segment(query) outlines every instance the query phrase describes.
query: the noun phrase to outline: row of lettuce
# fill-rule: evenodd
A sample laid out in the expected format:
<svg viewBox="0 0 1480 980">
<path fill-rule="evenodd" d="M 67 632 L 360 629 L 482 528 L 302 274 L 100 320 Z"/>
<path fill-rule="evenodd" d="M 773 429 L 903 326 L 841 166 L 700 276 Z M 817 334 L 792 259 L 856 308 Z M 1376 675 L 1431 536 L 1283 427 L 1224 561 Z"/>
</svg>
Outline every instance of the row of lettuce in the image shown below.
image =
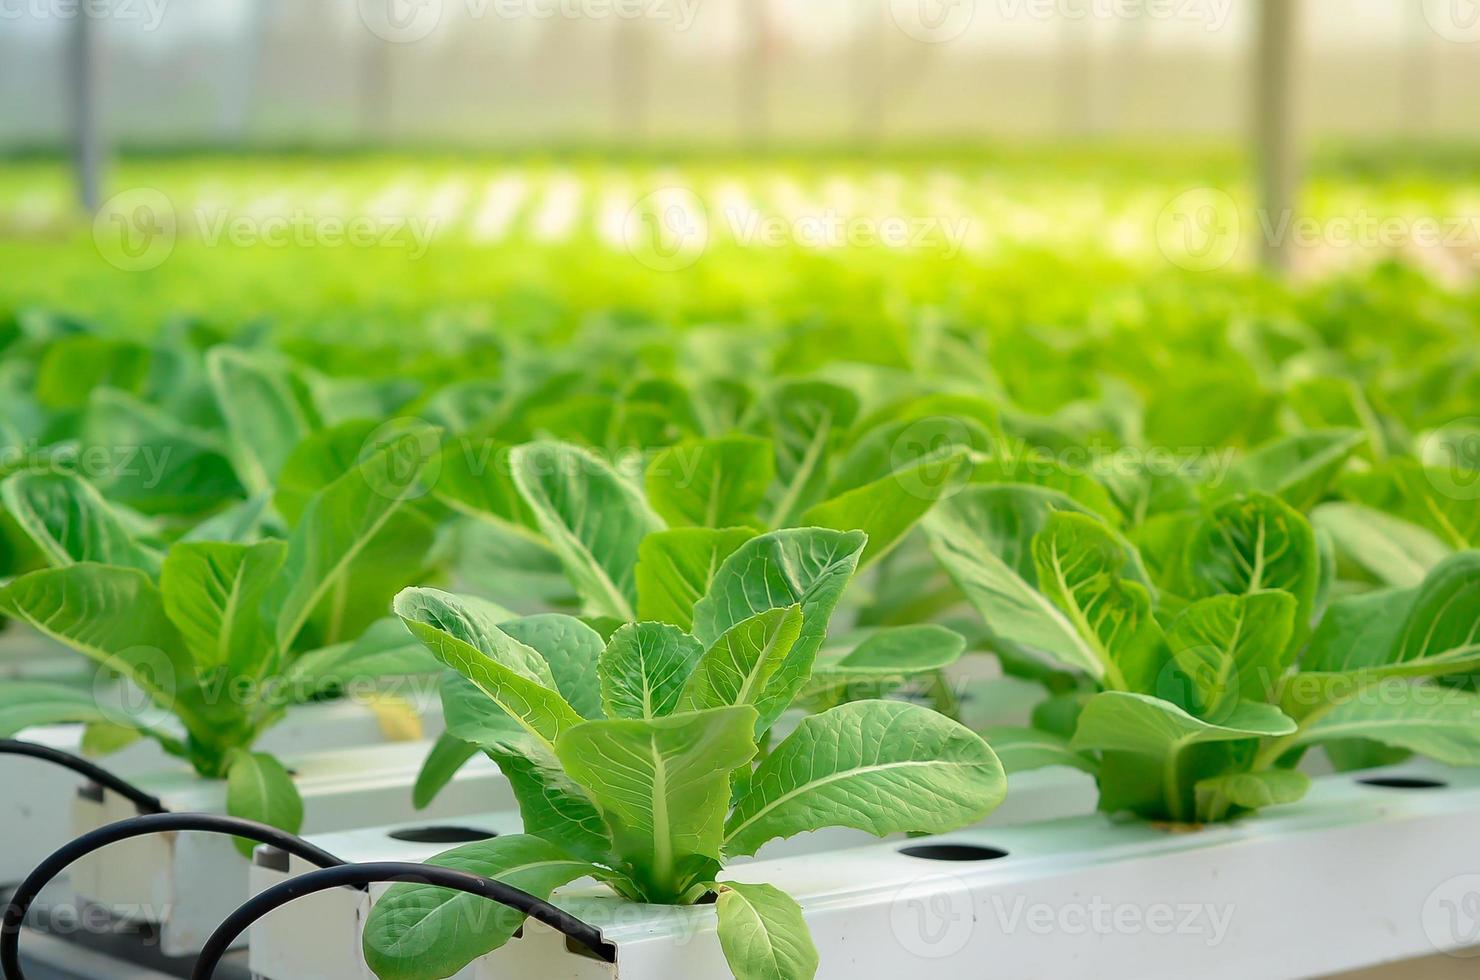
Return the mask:
<svg viewBox="0 0 1480 980">
<path fill-rule="evenodd" d="M 1461 766 L 1480 763 L 1480 464 L 1480 422 L 1463 414 L 1478 368 L 1460 345 L 1375 368 L 1368 337 L 1343 347 L 1294 322 L 1237 323 L 1205 341 L 1205 356 L 1145 332 L 1120 363 L 1165 366 L 1165 385 L 1150 388 L 1135 370 L 1095 377 L 1092 395 L 1029 408 L 1011 393 L 1037 381 L 1065 394 L 1084 387 L 1084 366 L 1124 336 L 1021 331 L 987 336 L 923 318 L 896 364 L 813 324 L 758 333 L 601 322 L 560 348 L 482 333 L 419 352 L 274 345 L 267 332 L 175 323 L 150 344 L 121 340 L 62 317 L 18 319 L 4 351 L 3 616 L 85 654 L 98 669 L 88 683 L 0 682 L 0 731 L 79 720 L 100 749 L 145 736 L 226 787 L 229 810 L 297 830 L 304 810 L 286 766 L 253 743 L 293 705 L 348 696 L 397 678 L 439 676 L 445 724 L 414 790 L 424 804 L 475 754 L 493 758 L 516 794 L 526 833 L 463 846 L 439 859 L 541 893 L 592 876 L 626 900 L 687 905 L 717 896 L 721 943 L 737 976 L 811 977 L 817 960 L 797 903 L 772 887 L 721 880 L 723 865 L 778 838 L 838 825 L 878 834 L 946 831 L 978 821 L 1004 798 L 1007 772 L 1064 764 L 1095 775 L 1103 810 L 1180 823 L 1223 821 L 1302 796 L 1309 782 L 1297 765 L 1314 745 L 1345 769 L 1420 754 Z M 381 978 L 441 977 L 508 940 L 521 921 L 439 914 L 468 898 L 406 884 L 378 903 L 366 929 L 366 955 Z M 958 659 L 993 655 L 1007 672 L 1041 685 L 1030 726 L 966 728 Z M 149 695 L 141 712 L 105 694 L 111 676 Z M 1039 366 L 1030 378 L 999 373 L 1027 357 Z"/>
</svg>

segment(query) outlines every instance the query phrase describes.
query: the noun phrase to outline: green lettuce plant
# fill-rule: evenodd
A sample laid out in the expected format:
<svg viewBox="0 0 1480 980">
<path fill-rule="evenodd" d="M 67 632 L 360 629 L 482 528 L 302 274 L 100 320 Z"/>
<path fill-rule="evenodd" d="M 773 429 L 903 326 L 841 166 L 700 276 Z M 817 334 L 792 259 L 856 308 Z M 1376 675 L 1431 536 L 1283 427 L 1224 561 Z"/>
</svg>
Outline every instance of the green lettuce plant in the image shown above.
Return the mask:
<svg viewBox="0 0 1480 980">
<path fill-rule="evenodd" d="M 542 896 L 576 879 L 594 878 L 628 901 L 689 906 L 716 895 L 719 941 L 737 978 L 810 978 L 818 961 L 797 902 L 771 886 L 729 880 L 722 874 L 729 859 L 753 854 L 769 841 L 835 825 L 876 833 L 943 832 L 978 820 L 1002 800 L 1006 781 L 995 754 L 978 735 L 927 708 L 899 701 L 855 701 L 806 717 L 767 751 L 768 734 L 810 677 L 832 611 L 868 545 L 862 532 L 795 527 L 750 537 L 723 559 L 693 606 L 690 628 L 654 621 L 623 623 L 606 639 L 576 618 L 552 613 L 495 623 L 480 607 L 443 592 L 410 588 L 396 597 L 395 611 L 435 657 L 456 672 L 443 687 L 449 736 L 489 755 L 507 776 L 519 803 L 525 833 L 458 847 L 432 860 L 508 881 Z M 468 897 L 416 885 L 396 885 L 375 905 L 364 932 L 365 957 L 382 980 L 445 976 L 510 940 L 523 918 L 513 913 L 471 915 Z"/>
<path fill-rule="evenodd" d="M 204 778 L 227 780 L 227 811 L 295 831 L 302 821 L 302 802 L 286 768 L 271 755 L 251 750 L 255 742 L 293 704 L 330 695 L 358 677 L 426 671 L 437 666 L 423 651 L 398 644 L 399 624 L 390 632 L 371 621 L 413 574 L 432 540 L 432 528 L 407 505 L 419 495 L 421 465 L 398 439 L 370 452 L 307 498 L 286 540 L 200 540 L 191 534 L 164 547 L 141 538 L 138 517 L 104 500 L 89 482 L 68 473 L 27 470 L 0 483 L 0 498 L 52 566 L 23 575 L 0 587 L 0 611 L 96 662 L 99 682 L 90 690 L 50 683 L 12 682 L 0 686 L 0 730 L 8 735 L 30 725 L 70 721 L 88 722 L 97 741 L 106 742 L 141 734 L 155 739 L 169 753 L 185 760 Z M 107 679 L 116 675 L 147 696 L 152 711 L 111 707 Z M 399 562 L 393 575 L 363 576 L 354 573 L 367 556 Z"/>
<path fill-rule="evenodd" d="M 1294 768 L 1307 746 L 1360 739 L 1462 765 L 1480 764 L 1480 696 L 1434 681 L 1465 673 L 1480 663 L 1480 552 L 1464 551 L 1438 561 L 1412 589 L 1384 589 L 1332 598 L 1333 569 L 1309 521 L 1286 501 L 1265 493 L 1239 493 L 1176 517 L 1176 534 L 1148 536 L 1144 553 L 1107 522 L 1067 496 L 1039 486 L 1006 484 L 968 489 L 939 505 L 926 522 L 933 551 L 987 624 L 997 649 L 1049 662 L 1080 679 L 1078 687 L 1045 702 L 1034 715 L 1036 730 L 989 730 L 1011 769 L 1063 763 L 1097 773 L 1102 809 L 1179 822 L 1217 821 L 1302 796 L 1309 780 Z"/>
</svg>

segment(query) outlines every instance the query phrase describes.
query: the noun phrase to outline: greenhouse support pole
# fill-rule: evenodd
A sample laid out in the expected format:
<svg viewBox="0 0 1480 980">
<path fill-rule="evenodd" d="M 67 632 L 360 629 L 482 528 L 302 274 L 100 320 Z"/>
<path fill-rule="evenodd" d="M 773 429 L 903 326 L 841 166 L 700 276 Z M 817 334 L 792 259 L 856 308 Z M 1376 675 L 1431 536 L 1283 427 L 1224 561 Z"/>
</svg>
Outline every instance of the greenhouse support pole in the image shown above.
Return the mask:
<svg viewBox="0 0 1480 980">
<path fill-rule="evenodd" d="M 735 60 L 738 68 L 737 89 L 739 97 L 739 121 L 742 148 L 766 145 L 770 136 L 770 64 L 772 45 L 772 29 L 767 0 L 751 0 L 742 4 L 746 16 L 747 32 L 746 45 L 743 56 Z"/>
<path fill-rule="evenodd" d="M 887 12 L 874 0 L 863 0 L 858 5 L 859 28 L 852 40 L 852 83 L 854 94 L 853 138 L 858 145 L 868 147 L 876 146 L 881 140 L 884 129 L 886 90 L 886 30 L 884 22 Z"/>
<path fill-rule="evenodd" d="M 1299 152 L 1294 119 L 1294 67 L 1299 0 L 1261 0 L 1258 13 L 1257 47 L 1254 62 L 1254 136 L 1257 157 L 1260 213 L 1256 225 L 1261 245 L 1261 261 L 1267 270 L 1283 276 L 1289 271 L 1291 258 L 1288 237 L 1271 235 L 1271 230 L 1289 228 L 1294 215 L 1298 189 Z"/>
<path fill-rule="evenodd" d="M 642 18 L 619 20 L 614 31 L 613 82 L 613 139 L 616 146 L 625 145 L 629 140 L 641 142 L 650 137 L 650 90 L 648 74 L 648 62 L 652 52 L 648 35 L 649 28 Z"/>
<path fill-rule="evenodd" d="M 1096 90 L 1091 31 L 1093 25 L 1081 6 L 1079 16 L 1061 15 L 1058 34 L 1058 63 L 1057 78 L 1058 112 L 1060 132 L 1065 138 L 1076 139 L 1093 134 L 1097 128 Z"/>
<path fill-rule="evenodd" d="M 68 72 L 71 82 L 72 117 L 75 165 L 79 202 L 89 215 L 96 213 L 101 203 L 102 138 L 99 127 L 96 44 L 96 23 L 84 5 L 73 19 L 68 44 Z"/>
<path fill-rule="evenodd" d="M 1437 36 L 1428 24 L 1421 3 L 1415 2 L 1408 6 L 1407 35 L 1404 41 L 1404 62 L 1399 109 L 1398 129 L 1417 136 L 1427 136 L 1433 128 L 1436 97 L 1439 91 Z"/>
</svg>

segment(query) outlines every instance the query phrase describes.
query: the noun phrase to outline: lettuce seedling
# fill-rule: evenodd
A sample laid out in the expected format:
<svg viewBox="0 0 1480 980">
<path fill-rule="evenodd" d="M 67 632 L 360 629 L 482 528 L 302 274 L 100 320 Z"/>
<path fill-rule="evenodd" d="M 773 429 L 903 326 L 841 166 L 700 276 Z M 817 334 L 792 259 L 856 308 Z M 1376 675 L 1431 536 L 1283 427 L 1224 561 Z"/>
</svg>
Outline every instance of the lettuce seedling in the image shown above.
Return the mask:
<svg viewBox="0 0 1480 980">
<path fill-rule="evenodd" d="M 691 630 L 660 622 L 624 623 L 606 640 L 576 618 L 555 614 L 495 623 L 476 607 L 429 589 L 406 589 L 395 600 L 396 613 L 437 658 L 457 672 L 443 692 L 450 736 L 487 753 L 507 776 L 519 803 L 525 833 L 462 846 L 432 861 L 498 878 L 544 897 L 575 879 L 595 878 L 629 901 L 690 906 L 716 894 L 719 941 L 736 977 L 811 978 L 818 960 L 797 902 L 771 886 L 723 879 L 726 861 L 757 852 L 767 841 L 836 825 L 880 834 L 947 831 L 978 820 L 1002 801 L 1006 777 L 987 742 L 957 723 L 922 706 L 896 701 L 855 701 L 805 718 L 767 753 L 761 751 L 771 727 L 807 682 L 832 610 L 868 545 L 862 532 L 798 527 L 749 538 L 720 563 L 706 592 L 694 604 Z M 523 920 L 517 913 L 473 914 L 468 897 L 421 885 L 396 885 L 375 905 L 363 935 L 366 958 L 381 980 L 447 976 L 509 940 Z"/>
<path fill-rule="evenodd" d="M 1330 569 L 1307 518 L 1277 496 L 1241 493 L 1178 518 L 1178 532 L 1156 539 L 1154 582 L 1141 552 L 1104 520 L 1063 494 L 1034 485 L 971 487 L 940 505 L 925 523 L 934 553 L 987 623 L 996 648 L 1047 660 L 1085 679 L 1096 693 L 1053 698 L 1034 715 L 1043 732 L 991 731 L 1013 769 L 1063 762 L 1098 773 L 1101 809 L 1178 822 L 1215 821 L 1301 797 L 1309 781 L 1293 768 L 1307 745 L 1360 737 L 1462 766 L 1480 764 L 1480 695 L 1429 681 L 1472 670 L 1480 660 L 1480 552 L 1460 552 L 1439 563 L 1415 589 L 1378 591 L 1329 601 Z"/>
<path fill-rule="evenodd" d="M 0 497 L 53 567 L 24 574 L 0 588 L 0 611 L 98 662 L 101 675 L 118 674 L 146 694 L 157 710 L 173 715 L 184 735 L 155 723 L 150 714 L 106 707 L 92 692 L 54 684 L 12 683 L 0 687 L 0 715 L 7 734 L 29 725 L 75 720 L 155 738 L 166 751 L 188 761 L 201 777 L 227 780 L 227 811 L 294 831 L 302 820 L 302 803 L 285 767 L 268 754 L 250 751 L 254 743 L 293 703 L 316 698 L 373 668 L 376 674 L 421 672 L 438 666 L 417 647 L 386 650 L 384 629 L 367 630 L 361 643 L 337 643 L 358 636 L 368 622 L 365 610 L 382 610 L 403 580 L 352 574 L 363 556 L 397 560 L 398 575 L 413 576 L 432 539 L 432 527 L 406 506 L 420 491 L 420 467 L 394 439 L 309 496 L 288 538 L 243 542 L 182 539 L 161 550 L 138 538 L 136 516 L 106 502 L 91 485 L 76 475 L 35 471 L 11 475 L 0 487 Z M 333 645 L 304 653 L 305 638 Z"/>
</svg>

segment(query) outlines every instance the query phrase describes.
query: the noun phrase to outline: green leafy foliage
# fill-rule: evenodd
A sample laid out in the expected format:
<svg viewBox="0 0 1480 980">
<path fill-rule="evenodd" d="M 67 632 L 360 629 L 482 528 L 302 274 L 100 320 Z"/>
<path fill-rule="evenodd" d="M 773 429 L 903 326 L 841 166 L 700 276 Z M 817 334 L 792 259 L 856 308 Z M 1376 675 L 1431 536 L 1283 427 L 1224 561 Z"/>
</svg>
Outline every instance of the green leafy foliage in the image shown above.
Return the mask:
<svg viewBox="0 0 1480 980">
<path fill-rule="evenodd" d="M 418 783 L 418 801 L 446 782 L 469 753 L 451 744 L 457 740 L 487 753 L 510 779 L 528 833 L 575 877 L 593 875 L 630 900 L 687 905 L 717 891 L 720 942 L 737 977 L 811 978 L 818 962 L 796 903 L 769 886 L 718 880 L 729 858 L 755 853 L 766 841 L 832 826 L 856 827 L 876 834 L 946 831 L 982 818 L 1006 793 L 1003 767 L 979 735 L 928 708 L 899 701 L 857 700 L 804 719 L 757 764 L 770 723 L 761 705 L 776 716 L 807 683 L 834 610 L 867 543 L 862 533 L 810 528 L 782 530 L 747 538 L 706 578 L 708 589 L 694 604 L 694 632 L 662 622 L 625 623 L 612 630 L 591 672 L 557 667 L 559 644 L 538 642 L 550 629 L 525 625 L 542 617 L 495 622 L 458 598 L 426 589 L 406 589 L 394 603 L 409 629 L 457 674 L 442 687 L 448 738 L 440 740 Z M 434 947 L 438 971 L 450 972 L 508 940 L 512 927 L 469 932 L 459 925 L 452 894 L 397 884 L 374 906 L 364 934 L 367 959 L 383 977 L 414 976 Z M 923 627 L 863 644 L 851 653 L 857 670 L 935 668 L 959 656 L 962 640 L 939 627 Z M 466 848 L 444 857 L 489 855 L 485 873 L 506 878 L 488 851 Z"/>
<path fill-rule="evenodd" d="M 1329 500 L 1361 439 L 1351 433 L 1326 433 L 1275 444 L 1241 462 L 1235 483 L 1248 493 L 1212 486 L 1203 505 L 1192 499 L 1142 524 L 1131 546 L 1104 517 L 1037 485 L 1013 482 L 968 489 L 941 503 L 924 521 L 933 553 L 983 619 L 999 649 L 1053 662 L 1078 674 L 1077 692 L 1046 701 L 1030 729 L 987 729 L 1002 744 L 1004 763 L 1016 771 L 1048 765 L 1076 766 L 1098 774 L 1103 809 L 1180 822 L 1224 820 L 1300 798 L 1309 780 L 1291 768 L 1307 745 L 1328 744 L 1339 762 L 1409 750 L 1455 764 L 1473 764 L 1473 692 L 1444 684 L 1480 668 L 1480 570 L 1473 550 L 1449 554 L 1415 523 Z M 1313 506 L 1337 547 L 1328 549 L 1299 507 Z M 1406 587 L 1373 590 L 1370 576 Z M 1355 589 L 1345 583 L 1348 568 L 1360 577 Z"/>
<path fill-rule="evenodd" d="M 151 709 L 124 711 L 51 685 L 37 690 L 21 686 L 0 696 L 7 724 L 82 721 L 95 725 L 94 744 L 116 744 L 132 731 L 155 738 L 167 751 L 187 759 L 201 776 L 226 780 L 229 811 L 293 830 L 302 822 L 302 803 L 281 762 L 250 747 L 291 705 L 321 696 L 356 678 L 423 671 L 436 664 L 419 644 L 407 654 L 411 638 L 398 620 L 393 635 L 366 633 L 366 643 L 349 642 L 372 623 L 390 597 L 381 590 L 413 572 L 431 540 L 423 519 L 398 525 L 419 485 L 420 456 L 406 457 L 407 443 L 398 441 L 371 452 L 306 499 L 301 519 L 284 540 L 214 541 L 187 536 L 157 551 L 139 540 L 146 524 L 123 513 L 79 475 L 25 472 L 9 477 L 7 508 L 23 514 L 22 527 L 56 566 L 30 571 L 0 586 L 0 612 L 87 656 L 99 666 L 99 681 L 116 674 L 148 696 Z M 382 563 L 393 553 L 413 560 L 375 575 L 361 574 L 368 555 Z M 182 740 L 159 730 L 159 712 L 173 713 L 186 735 Z M 310 632 L 334 645 L 310 651 L 302 638 Z M 11 703 L 12 693 L 34 699 L 30 708 Z"/>
</svg>

